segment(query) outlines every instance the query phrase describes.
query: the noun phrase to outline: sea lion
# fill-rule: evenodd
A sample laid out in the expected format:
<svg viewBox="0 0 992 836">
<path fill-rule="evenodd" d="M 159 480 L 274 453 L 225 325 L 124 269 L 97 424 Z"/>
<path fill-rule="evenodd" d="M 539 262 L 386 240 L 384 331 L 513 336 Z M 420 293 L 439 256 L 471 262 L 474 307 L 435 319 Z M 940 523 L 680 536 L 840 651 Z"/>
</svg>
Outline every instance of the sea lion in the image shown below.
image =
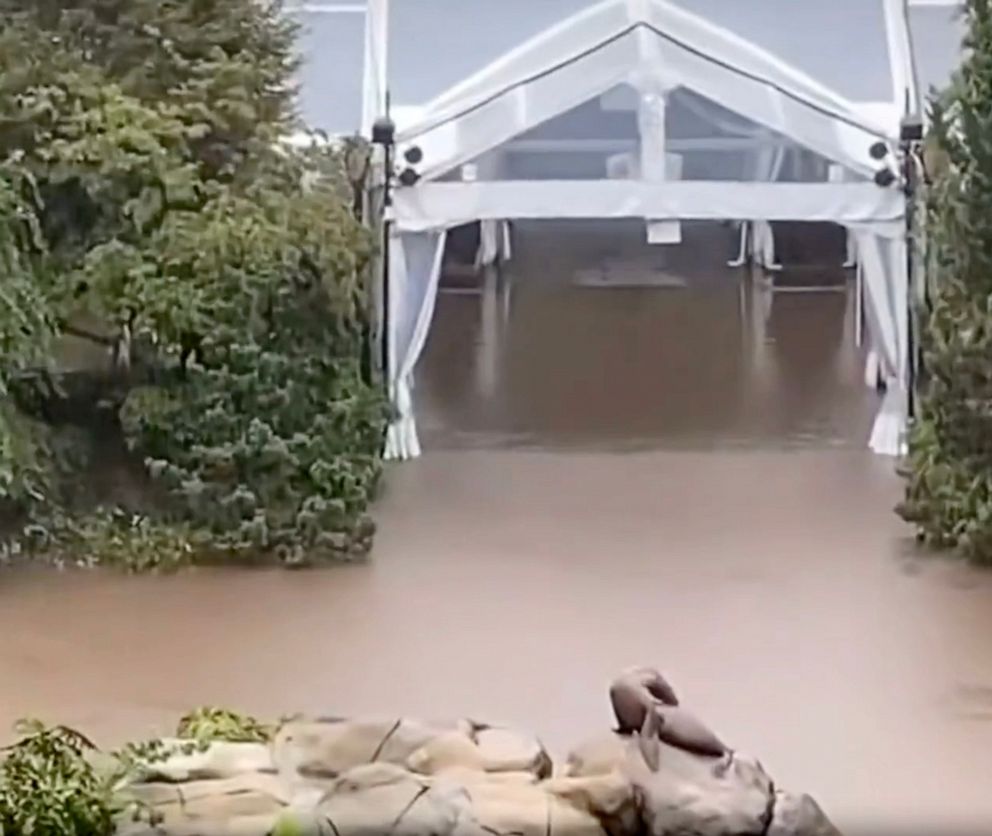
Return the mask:
<svg viewBox="0 0 992 836">
<path fill-rule="evenodd" d="M 659 672 L 650 668 L 636 668 L 622 675 L 611 685 L 610 696 L 618 723 L 617 732 L 623 735 L 640 734 L 642 747 L 650 744 L 650 739 L 656 738 L 690 753 L 711 757 L 721 757 L 729 752 L 726 745 L 700 720 L 680 705 L 673 689 Z"/>
<path fill-rule="evenodd" d="M 610 689 L 610 698 L 618 724 L 618 731 L 625 734 L 639 730 L 643 725 L 646 712 L 659 703 L 669 706 L 679 706 L 679 701 L 673 688 L 657 670 L 645 666 L 628 670 L 614 681 Z"/>
<path fill-rule="evenodd" d="M 657 706 L 654 711 L 661 721 L 658 735 L 661 740 L 685 751 L 706 757 L 722 757 L 730 752 L 728 748 L 705 724 L 689 711 L 681 707 Z"/>
</svg>

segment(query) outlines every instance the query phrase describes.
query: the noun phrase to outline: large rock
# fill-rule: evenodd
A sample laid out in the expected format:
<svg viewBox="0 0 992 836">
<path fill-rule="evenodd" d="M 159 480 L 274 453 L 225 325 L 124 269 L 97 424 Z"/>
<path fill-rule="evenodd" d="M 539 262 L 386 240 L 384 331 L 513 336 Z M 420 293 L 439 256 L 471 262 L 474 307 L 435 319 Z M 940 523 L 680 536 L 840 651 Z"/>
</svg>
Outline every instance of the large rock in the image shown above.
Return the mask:
<svg viewBox="0 0 992 836">
<path fill-rule="evenodd" d="M 146 765 L 144 782 L 163 782 L 186 783 L 194 781 L 230 778 L 247 773 L 275 772 L 271 748 L 263 743 L 240 743 L 214 742 L 202 750 L 193 747 L 190 741 L 167 739 L 162 741 L 164 751 L 176 752 L 172 757 Z"/>
<path fill-rule="evenodd" d="M 414 774 L 400 766 L 384 763 L 355 767 L 339 779 L 317 804 L 315 813 L 318 818 L 332 824 L 330 832 L 345 836 L 370 836 L 390 833 L 396 836 L 425 836 L 429 834 L 448 836 L 471 807 L 471 799 L 460 785 L 441 780 L 435 781 Z"/>
<path fill-rule="evenodd" d="M 540 778 L 550 777 L 552 770 L 552 760 L 541 742 L 536 738 L 523 735 L 507 729 L 487 726 L 475 726 L 474 731 L 474 738 L 482 755 L 485 772 L 529 772 Z"/>
<path fill-rule="evenodd" d="M 624 770 L 641 799 L 640 810 L 647 836 L 668 836 L 672 834 L 692 833 L 696 836 L 733 836 L 765 833 L 771 818 L 774 793 L 772 781 L 755 761 L 733 754 L 715 761 L 662 744 L 660 767 L 656 770 L 648 769 L 638 753 L 630 755 Z"/>
<path fill-rule="evenodd" d="M 602 820 L 614 823 L 610 830 L 616 832 L 616 819 L 629 823 L 632 817 L 619 801 L 618 787 L 629 787 L 636 802 L 640 830 L 628 830 L 651 836 L 672 836 L 686 834 L 697 836 L 736 836 L 740 834 L 764 834 L 771 819 L 774 790 L 771 780 L 756 762 L 732 753 L 720 758 L 703 757 L 660 742 L 657 769 L 652 769 L 643 756 L 641 742 L 637 736 L 614 736 L 589 742 L 570 756 L 563 777 L 558 780 L 559 792 L 581 792 L 590 810 Z"/>
<path fill-rule="evenodd" d="M 286 814 L 286 831 L 305 834 L 332 833 L 338 836 L 377 836 L 388 833 L 397 836 L 492 836 L 496 834 L 514 834 L 518 836 L 606 836 L 595 815 L 563 798 L 550 793 L 528 773 L 487 773 L 455 768 L 440 776 L 429 777 L 415 775 L 399 767 L 387 764 L 375 764 L 351 770 L 308 811 L 297 809 Z"/>
<path fill-rule="evenodd" d="M 275 735 L 272 748 L 272 759 L 281 774 L 299 773 L 304 776 L 333 779 L 353 768 L 375 762 L 387 763 L 402 766 L 413 753 L 438 737 L 455 729 L 431 726 L 414 720 L 393 718 L 385 720 L 298 720 L 284 724 Z"/>
<path fill-rule="evenodd" d="M 552 761 L 537 738 L 469 721 L 435 725 L 405 718 L 378 720 L 296 720 L 282 725 L 270 746 L 255 744 L 214 744 L 205 751 L 181 754 L 149 767 L 143 779 L 127 789 L 131 799 L 154 811 L 158 824 L 154 827 L 122 821 L 120 831 L 128 836 L 374 836 L 726 836 L 840 836 L 812 798 L 778 789 L 757 761 L 732 750 L 680 704 L 668 683 L 652 669 L 637 669 L 619 678 L 611 690 L 619 729 L 573 750 L 560 773 L 552 776 Z"/>
<path fill-rule="evenodd" d="M 426 724 L 413 720 L 403 718 L 388 720 L 320 720 L 316 721 L 298 720 L 285 724 L 277 733 L 273 742 L 271 760 L 281 775 L 298 774 L 307 778 L 333 779 L 356 767 L 371 763 L 387 763 L 404 767 L 419 774 L 432 775 L 456 768 L 473 769 L 484 772 L 531 772 L 538 777 L 547 777 L 551 769 L 551 759 L 538 740 L 508 730 L 464 721 L 447 726 Z"/>
<path fill-rule="evenodd" d="M 817 803 L 808 795 L 799 795 L 780 790 L 776 795 L 772 820 L 766 836 L 842 836 L 836 827 L 831 823 Z"/>
<path fill-rule="evenodd" d="M 150 827 L 140 822 L 123 821 L 118 831 L 126 836 L 157 833 L 172 836 L 263 836 L 269 833 L 290 800 L 280 779 L 272 774 L 247 772 L 232 778 L 209 780 L 196 780 L 186 783 L 151 783 L 132 785 L 127 794 L 128 798 L 155 812 L 156 826 Z"/>
</svg>

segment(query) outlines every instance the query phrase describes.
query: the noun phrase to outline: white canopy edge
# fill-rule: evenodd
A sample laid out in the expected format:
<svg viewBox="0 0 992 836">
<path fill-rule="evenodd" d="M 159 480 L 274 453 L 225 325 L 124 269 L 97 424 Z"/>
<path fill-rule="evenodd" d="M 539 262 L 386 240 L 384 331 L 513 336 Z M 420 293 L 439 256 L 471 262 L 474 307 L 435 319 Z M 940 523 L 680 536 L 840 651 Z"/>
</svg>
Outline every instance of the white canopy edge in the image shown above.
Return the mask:
<svg viewBox="0 0 992 836">
<path fill-rule="evenodd" d="M 887 236 L 903 236 L 904 197 L 897 189 L 883 189 L 873 183 L 814 183 L 669 181 L 660 186 L 656 183 L 627 180 L 569 181 L 436 182 L 398 189 L 393 196 L 392 218 L 400 231 L 413 232 L 442 229 L 482 220 L 561 218 L 559 219 L 638 218 L 653 220 L 749 220 L 829 222 L 852 226 L 873 225 L 873 231 Z"/>
<path fill-rule="evenodd" d="M 386 114 L 388 110 L 388 54 L 389 4 L 388 0 L 368 0 L 368 5 L 364 8 L 366 24 L 364 49 L 365 49 L 363 92 L 362 132 L 365 137 L 371 136 L 373 124 L 378 117 Z"/>
<path fill-rule="evenodd" d="M 874 170 L 867 150 L 878 138 L 893 142 L 899 127 L 876 121 L 845 98 L 740 37 L 663 0 L 607 0 L 546 31 L 429 104 L 419 120 L 399 133 L 400 145 L 417 144 L 425 154 L 420 173 L 428 181 L 623 83 L 645 93 L 683 86 L 863 175 Z"/>
<path fill-rule="evenodd" d="M 905 0 L 885 0 L 886 26 L 895 104 L 899 109 L 900 115 L 916 114 L 919 109 L 919 91 L 911 44 L 908 4 Z"/>
</svg>

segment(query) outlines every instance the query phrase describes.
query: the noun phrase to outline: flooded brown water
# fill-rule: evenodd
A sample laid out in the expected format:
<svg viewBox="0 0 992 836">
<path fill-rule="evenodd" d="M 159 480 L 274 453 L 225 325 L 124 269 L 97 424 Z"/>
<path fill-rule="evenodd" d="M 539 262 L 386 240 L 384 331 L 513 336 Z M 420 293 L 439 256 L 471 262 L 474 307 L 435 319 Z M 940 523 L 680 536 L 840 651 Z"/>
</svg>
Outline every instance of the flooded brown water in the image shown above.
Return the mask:
<svg viewBox="0 0 992 836">
<path fill-rule="evenodd" d="M 875 398 L 861 386 L 856 351 L 849 350 L 842 296 L 782 295 L 773 303 L 771 352 L 752 352 L 733 324 L 741 321 L 718 287 L 696 288 L 712 305 L 659 289 L 681 312 L 669 317 L 647 291 L 581 290 L 602 307 L 595 321 L 580 293 L 564 288 L 518 289 L 494 368 L 479 364 L 482 297 L 445 297 L 419 385 L 429 454 L 392 470 L 378 512 L 382 529 L 371 564 L 313 573 L 199 572 L 164 579 L 22 572 L 0 576 L 0 727 L 27 713 L 78 725 L 108 743 L 165 730 L 192 704 L 221 703 L 271 717 L 293 710 L 324 713 L 406 713 L 434 718 L 465 714 L 538 730 L 556 751 L 610 723 L 605 684 L 618 669 L 633 663 L 657 664 L 671 677 L 688 703 L 734 746 L 757 753 L 781 783 L 814 792 L 847 832 L 989 830 L 992 814 L 992 577 L 947 562 L 918 560 L 891 509 L 900 491 L 890 463 L 862 449 Z M 599 365 L 595 384 L 570 365 L 577 356 Z"/>
<path fill-rule="evenodd" d="M 863 386 L 862 359 L 854 339 L 854 312 L 849 293 L 771 293 L 759 283 L 745 281 L 745 272 L 725 267 L 737 243 L 731 231 L 712 226 L 687 228 L 683 247 L 647 247 L 639 224 L 539 224 L 524 226 L 516 235 L 517 257 L 505 275 L 466 287 L 453 278 L 446 281 L 418 380 L 421 425 L 429 447 L 517 447 L 547 449 L 632 449 L 796 446 L 806 443 L 860 448 L 866 443 L 877 401 Z M 778 284 L 844 284 L 845 277 L 839 269 L 779 273 Z M 612 287 L 580 286 L 605 273 Z"/>
</svg>

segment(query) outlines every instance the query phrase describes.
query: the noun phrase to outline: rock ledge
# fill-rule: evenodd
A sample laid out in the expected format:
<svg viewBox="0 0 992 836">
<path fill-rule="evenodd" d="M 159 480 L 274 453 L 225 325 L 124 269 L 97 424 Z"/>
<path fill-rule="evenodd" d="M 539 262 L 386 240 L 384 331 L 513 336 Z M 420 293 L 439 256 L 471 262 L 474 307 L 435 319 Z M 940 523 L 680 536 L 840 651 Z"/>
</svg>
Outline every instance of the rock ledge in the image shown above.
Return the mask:
<svg viewBox="0 0 992 836">
<path fill-rule="evenodd" d="M 618 729 L 577 747 L 558 770 L 537 738 L 466 720 L 442 726 L 405 718 L 354 720 L 295 720 L 282 725 L 270 743 L 213 743 L 205 751 L 178 755 L 151 766 L 142 780 L 127 787 L 124 793 L 151 812 L 155 824 L 121 821 L 118 832 L 126 836 L 449 836 L 840 836 L 813 798 L 780 790 L 756 760 L 733 751 L 681 706 L 671 686 L 653 669 L 636 669 L 617 678 L 610 691 Z"/>
</svg>

